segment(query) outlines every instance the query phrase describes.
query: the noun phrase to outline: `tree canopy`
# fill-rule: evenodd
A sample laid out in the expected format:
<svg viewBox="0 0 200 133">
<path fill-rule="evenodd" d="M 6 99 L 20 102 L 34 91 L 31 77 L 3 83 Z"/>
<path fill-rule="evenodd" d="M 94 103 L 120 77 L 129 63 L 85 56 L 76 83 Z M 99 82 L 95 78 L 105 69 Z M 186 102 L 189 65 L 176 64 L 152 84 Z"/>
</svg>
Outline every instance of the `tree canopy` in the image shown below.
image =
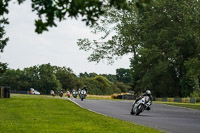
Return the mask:
<svg viewBox="0 0 200 133">
<path fill-rule="evenodd" d="M 138 9 L 137 4 L 133 3 L 129 7 L 133 10 L 123 11 L 116 10 L 113 8 L 108 10 L 104 18 L 100 19 L 100 24 L 93 26 L 95 32 L 93 33 L 102 32 L 106 34 L 99 40 L 80 39 L 78 43 L 79 47 L 85 51 L 92 50 L 93 52 L 89 58 L 90 61 L 96 61 L 98 62 L 103 59 L 108 59 L 112 62 L 115 57 L 122 56 L 128 53 L 132 53 L 133 55 L 131 62 L 132 86 L 136 92 L 141 92 L 146 89 L 151 89 L 155 96 L 177 96 L 181 97 L 190 96 L 194 93 L 200 94 L 199 83 L 200 74 L 198 70 L 200 59 L 200 42 L 199 38 L 200 34 L 199 20 L 200 16 L 200 2 L 197 0 L 186 1 L 188 0 L 156 0 L 149 5 Z M 115 32 L 111 39 L 105 39 L 110 35 L 111 31 Z M 194 72 L 195 68 L 198 69 Z M 110 24 L 110 27 L 107 25 Z"/>
</svg>

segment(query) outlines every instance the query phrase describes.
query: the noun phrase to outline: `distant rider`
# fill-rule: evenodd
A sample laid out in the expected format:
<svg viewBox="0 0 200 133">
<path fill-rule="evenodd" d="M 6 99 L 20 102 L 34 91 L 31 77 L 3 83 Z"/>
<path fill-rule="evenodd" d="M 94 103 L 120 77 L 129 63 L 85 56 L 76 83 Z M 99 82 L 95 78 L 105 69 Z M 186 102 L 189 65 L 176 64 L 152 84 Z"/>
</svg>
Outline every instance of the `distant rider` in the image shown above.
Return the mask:
<svg viewBox="0 0 200 133">
<path fill-rule="evenodd" d="M 59 92 L 59 96 L 62 97 L 63 96 L 63 92 L 62 88 Z"/>
<path fill-rule="evenodd" d="M 80 94 L 85 94 L 87 97 L 87 89 L 85 85 L 80 91 Z"/>
<path fill-rule="evenodd" d="M 67 97 L 70 98 L 70 91 L 67 91 L 66 94 Z"/>
<path fill-rule="evenodd" d="M 72 91 L 72 94 L 75 99 L 77 96 L 77 92 L 74 88 Z"/>
<path fill-rule="evenodd" d="M 87 94 L 87 89 L 85 85 L 81 90 L 85 90 Z"/>
<path fill-rule="evenodd" d="M 55 94 L 53 90 L 51 90 L 50 93 L 52 96 L 55 96 Z"/>
</svg>

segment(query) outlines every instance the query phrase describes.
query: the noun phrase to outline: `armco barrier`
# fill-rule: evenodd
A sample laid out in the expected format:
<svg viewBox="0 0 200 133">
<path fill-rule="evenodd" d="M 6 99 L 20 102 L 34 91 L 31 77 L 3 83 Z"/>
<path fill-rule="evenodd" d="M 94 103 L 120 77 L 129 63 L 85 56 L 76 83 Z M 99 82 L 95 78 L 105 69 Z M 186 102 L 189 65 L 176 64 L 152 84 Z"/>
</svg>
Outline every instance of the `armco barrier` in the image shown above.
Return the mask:
<svg viewBox="0 0 200 133">
<path fill-rule="evenodd" d="M 135 100 L 136 98 L 136 96 L 128 94 L 124 94 L 126 95 L 111 95 L 111 98 L 114 99 L 122 99 L 131 100 Z"/>
<path fill-rule="evenodd" d="M 122 95 L 122 99 L 133 100 L 135 100 L 137 98 L 133 95 Z"/>
<path fill-rule="evenodd" d="M 162 98 L 162 101 L 165 102 L 167 101 L 167 98 Z"/>
<path fill-rule="evenodd" d="M 174 102 L 174 98 L 167 98 L 167 102 Z"/>
<path fill-rule="evenodd" d="M 190 103 L 196 103 L 196 101 L 197 103 L 196 98 L 190 98 Z"/>
<path fill-rule="evenodd" d="M 183 102 L 183 99 L 185 98 L 174 98 L 174 102 Z"/>
<path fill-rule="evenodd" d="M 158 101 L 162 101 L 162 98 L 158 98 Z"/>
<path fill-rule="evenodd" d="M 156 102 L 157 101 L 170 102 L 175 102 L 188 103 L 196 103 L 196 98 L 154 98 Z"/>
<path fill-rule="evenodd" d="M 185 103 L 190 103 L 190 98 L 182 98 L 182 102 Z"/>
</svg>

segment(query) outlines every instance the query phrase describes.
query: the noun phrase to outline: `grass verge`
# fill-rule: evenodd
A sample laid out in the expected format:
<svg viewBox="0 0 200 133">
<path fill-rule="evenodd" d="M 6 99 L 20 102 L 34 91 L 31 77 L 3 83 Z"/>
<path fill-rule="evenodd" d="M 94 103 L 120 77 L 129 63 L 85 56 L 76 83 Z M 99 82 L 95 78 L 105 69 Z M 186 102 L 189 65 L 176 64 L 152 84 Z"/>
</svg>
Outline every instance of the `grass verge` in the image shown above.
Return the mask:
<svg viewBox="0 0 200 133">
<path fill-rule="evenodd" d="M 131 133 L 159 133 L 160 131 L 150 128 L 138 125 L 133 124 L 133 123 L 116 119 L 100 115 L 81 108 L 70 101 L 66 100 L 43 96 L 18 95 L 12 95 L 10 99 L 0 99 L 0 133 L 6 133 L 10 132 L 21 133 L 48 133 L 82 133 Z"/>
<path fill-rule="evenodd" d="M 196 104 L 190 103 L 183 103 L 169 102 L 165 102 L 153 101 L 153 103 L 161 103 L 175 106 L 184 107 L 189 108 L 196 109 L 200 110 L 200 103 L 194 103 Z"/>
<path fill-rule="evenodd" d="M 106 96 L 96 95 L 87 95 L 87 99 L 91 99 L 100 100 L 111 100 L 111 96 L 110 95 Z"/>
</svg>

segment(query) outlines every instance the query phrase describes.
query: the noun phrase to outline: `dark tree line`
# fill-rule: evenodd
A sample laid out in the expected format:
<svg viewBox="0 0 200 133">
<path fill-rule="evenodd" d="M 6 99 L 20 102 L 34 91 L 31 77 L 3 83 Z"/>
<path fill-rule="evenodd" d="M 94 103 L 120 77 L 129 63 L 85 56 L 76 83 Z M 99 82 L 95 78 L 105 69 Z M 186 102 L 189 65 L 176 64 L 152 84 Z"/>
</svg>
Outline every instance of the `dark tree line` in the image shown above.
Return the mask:
<svg viewBox="0 0 200 133">
<path fill-rule="evenodd" d="M 74 89 L 78 90 L 78 89 L 83 87 L 86 84 L 89 94 L 104 95 L 109 95 L 115 93 L 128 92 L 130 88 L 130 86 L 126 85 L 126 84 L 119 80 L 118 82 L 116 79 L 116 75 L 107 74 L 99 75 L 95 73 L 80 73 L 79 76 L 75 75 L 72 70 L 72 69 L 64 67 L 52 66 L 49 64 L 43 64 L 41 65 L 25 68 L 23 70 L 17 69 L 18 70 L 11 69 L 7 69 L 0 77 L 0 86 L 8 86 L 13 90 L 28 91 L 31 89 L 29 88 L 34 88 L 43 94 L 49 94 L 51 90 L 55 90 L 53 91 L 58 92 L 61 88 L 65 91 L 71 91 Z M 110 80 L 107 79 L 108 76 Z"/>
</svg>

